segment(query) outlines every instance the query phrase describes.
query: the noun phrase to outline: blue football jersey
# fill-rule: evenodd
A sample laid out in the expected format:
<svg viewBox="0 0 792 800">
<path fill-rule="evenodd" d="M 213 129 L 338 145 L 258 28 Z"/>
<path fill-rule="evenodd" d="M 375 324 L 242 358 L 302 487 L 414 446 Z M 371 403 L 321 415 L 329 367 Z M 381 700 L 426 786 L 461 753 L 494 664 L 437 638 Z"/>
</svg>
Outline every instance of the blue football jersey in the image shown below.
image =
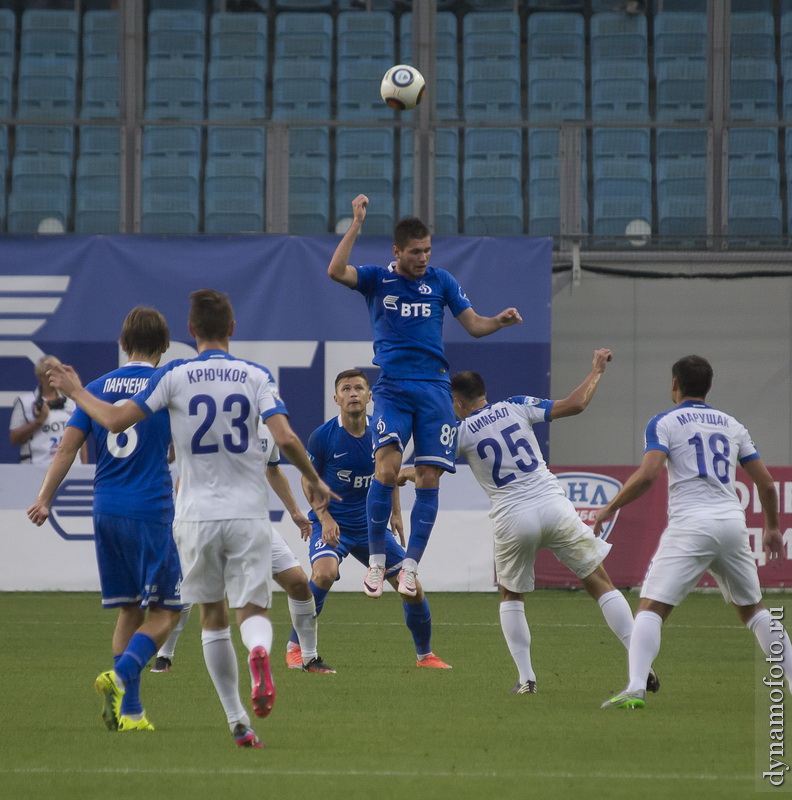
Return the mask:
<svg viewBox="0 0 792 800">
<path fill-rule="evenodd" d="M 165 410 L 137 423 L 126 431 L 118 434 L 111 433 L 89 417 L 84 411 L 77 408 L 68 424 L 96 437 L 97 461 L 94 483 L 94 512 L 135 519 L 169 523 L 173 520 L 174 510 L 171 479 L 167 459 L 171 436 L 169 414 Z M 86 389 L 98 398 L 113 404 L 122 403 L 147 386 L 156 369 L 145 362 L 131 362 L 86 385 Z"/>
<path fill-rule="evenodd" d="M 306 449 L 319 475 L 343 501 L 330 500 L 328 511 L 341 528 L 365 530 L 367 526 L 366 498 L 374 472 L 373 431 L 368 417 L 366 433 L 361 437 L 353 437 L 342 425 L 339 416 L 323 424 L 310 435 Z M 308 516 L 313 522 L 317 521 L 316 515 L 312 510 Z"/>
<path fill-rule="evenodd" d="M 423 278 L 412 280 L 399 275 L 392 264 L 386 269 L 376 266 L 357 266 L 357 290 L 366 297 L 371 322 L 375 355 L 373 362 L 381 368 L 383 376 L 396 379 L 447 380 L 449 365 L 444 353 L 442 335 L 445 307 L 449 308 L 455 317 L 472 306 L 455 278 L 445 270 L 428 267 Z"/>
</svg>

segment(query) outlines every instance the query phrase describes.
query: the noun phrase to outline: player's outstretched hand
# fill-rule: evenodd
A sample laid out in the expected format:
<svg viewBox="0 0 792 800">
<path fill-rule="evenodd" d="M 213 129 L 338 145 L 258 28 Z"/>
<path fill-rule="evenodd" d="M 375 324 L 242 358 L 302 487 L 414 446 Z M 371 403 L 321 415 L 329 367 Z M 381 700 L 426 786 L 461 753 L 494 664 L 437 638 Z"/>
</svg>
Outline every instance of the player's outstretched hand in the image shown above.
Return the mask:
<svg viewBox="0 0 792 800">
<path fill-rule="evenodd" d="M 523 319 L 517 309 L 513 307 L 505 309 L 498 314 L 496 318 L 500 324 L 501 327 L 507 327 L 516 324 L 522 323 Z"/>
<path fill-rule="evenodd" d="M 43 503 L 36 501 L 27 511 L 27 515 L 31 522 L 40 527 L 48 518 L 50 514 L 49 507 Z"/>
<path fill-rule="evenodd" d="M 299 510 L 292 514 L 292 519 L 295 525 L 299 528 L 302 541 L 308 541 L 311 537 L 312 529 L 312 525 L 308 518 Z"/>
<path fill-rule="evenodd" d="M 340 528 L 334 519 L 328 515 L 326 515 L 322 522 L 322 541 L 326 544 L 335 547 L 340 543 Z"/>
<path fill-rule="evenodd" d="M 594 521 L 593 530 L 594 536 L 599 537 L 603 530 L 605 522 L 613 516 L 613 512 L 608 511 L 607 507 L 604 507 L 596 512 L 594 516 Z"/>
<path fill-rule="evenodd" d="M 48 367 L 47 374 L 53 387 L 66 396 L 71 398 L 76 391 L 81 388 L 81 382 L 75 370 L 69 365 L 46 362 Z"/>
<path fill-rule="evenodd" d="M 415 467 L 404 467 L 399 471 L 397 478 L 397 485 L 400 487 L 405 486 L 407 482 L 416 482 Z"/>
<path fill-rule="evenodd" d="M 366 215 L 367 205 L 369 201 L 368 197 L 362 194 L 355 197 L 352 202 L 353 219 L 362 223 Z"/>
<path fill-rule="evenodd" d="M 610 349 L 606 348 L 600 348 L 595 351 L 593 361 L 593 370 L 599 372 L 604 372 L 605 370 L 606 364 L 612 360 L 612 353 Z"/>
<path fill-rule="evenodd" d="M 318 516 L 326 509 L 331 499 L 342 501 L 342 497 L 331 491 L 328 485 L 323 480 L 319 479 L 315 482 L 306 479 L 304 486 L 307 500 Z"/>
<path fill-rule="evenodd" d="M 390 519 L 390 529 L 392 533 L 399 541 L 402 547 L 405 548 L 406 544 L 403 521 L 400 509 L 399 511 L 392 512 Z"/>
<path fill-rule="evenodd" d="M 778 528 L 765 528 L 763 532 L 763 539 L 762 543 L 767 563 L 771 563 L 778 564 L 786 558 L 783 536 Z"/>
</svg>

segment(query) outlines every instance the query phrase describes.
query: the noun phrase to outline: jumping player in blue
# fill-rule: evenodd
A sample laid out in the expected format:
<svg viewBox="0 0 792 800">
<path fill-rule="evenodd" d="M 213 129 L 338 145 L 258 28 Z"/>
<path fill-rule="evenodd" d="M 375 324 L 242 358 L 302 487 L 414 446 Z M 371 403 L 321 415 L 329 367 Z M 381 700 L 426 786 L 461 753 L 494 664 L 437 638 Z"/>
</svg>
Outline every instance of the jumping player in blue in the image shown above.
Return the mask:
<svg viewBox="0 0 792 800">
<path fill-rule="evenodd" d="M 340 565 L 349 554 L 365 565 L 368 561 L 368 545 L 366 497 L 374 472 L 373 429 L 365 410 L 372 397 L 368 381 L 363 371 L 352 369 L 341 372 L 336 378 L 334 399 L 340 410 L 339 415 L 317 428 L 309 438 L 307 451 L 318 473 L 342 500 L 330 502 L 328 508 L 309 513 L 313 529 L 310 542 L 311 580 L 309 584 L 315 600 L 317 616 L 321 611 L 326 597 L 338 577 Z M 418 581 L 415 596 L 403 598 L 405 622 L 414 640 L 418 667 L 451 668 L 431 652 L 431 615 L 428 602 Z M 392 535 L 386 534 L 385 543 L 386 562 L 385 578 L 397 589 L 397 574 L 405 557 L 405 551 Z M 297 633 L 293 628 L 286 660 L 290 668 L 302 667 L 302 657 Z M 391 528 L 403 538 L 398 496 L 395 491 Z"/>
<path fill-rule="evenodd" d="M 451 273 L 430 266 L 431 240 L 429 229 L 417 218 L 405 218 L 395 227 L 393 250 L 395 260 L 385 269 L 378 266 L 354 266 L 348 263 L 351 250 L 365 220 L 368 198 L 360 194 L 352 201 L 353 221 L 335 251 L 328 268 L 329 278 L 361 293 L 366 298 L 373 332 L 374 362 L 382 371 L 374 388 L 375 472 L 367 498 L 369 549 L 369 566 L 363 586 L 367 596 L 380 597 L 386 573 L 386 534 L 392 496 L 402 462 L 404 448 L 412 435 L 415 449 L 416 499 L 410 519 L 410 537 L 398 584 L 399 593 L 407 597 L 417 597 L 416 573 L 437 515 L 440 477 L 444 471 L 454 472 L 456 422 L 442 340 L 443 316 L 447 306 L 470 335 L 479 338 L 523 321 L 516 308 L 508 308 L 491 318 L 478 315 Z"/>
<path fill-rule="evenodd" d="M 139 696 L 140 673 L 178 621 L 182 605 L 180 596 L 181 568 L 171 528 L 174 514 L 171 477 L 166 463 L 171 434 L 167 409 L 157 413 L 119 434 L 112 434 L 78 408 L 72 415 L 59 448 L 49 468 L 35 503 L 27 511 L 30 520 L 40 527 L 49 516 L 51 502 L 90 432 L 95 436 L 97 448 L 93 513 L 96 551 L 104 608 L 119 608 L 118 618 L 112 641 L 114 669 L 100 674 L 94 684 L 104 698 L 103 718 L 108 729 L 122 731 L 154 731 L 146 717 Z M 126 317 L 119 342 L 130 362 L 87 385 L 87 391 L 111 403 L 124 401 L 146 386 L 169 343 L 169 331 L 163 316 L 152 308 L 136 307 Z"/>
</svg>

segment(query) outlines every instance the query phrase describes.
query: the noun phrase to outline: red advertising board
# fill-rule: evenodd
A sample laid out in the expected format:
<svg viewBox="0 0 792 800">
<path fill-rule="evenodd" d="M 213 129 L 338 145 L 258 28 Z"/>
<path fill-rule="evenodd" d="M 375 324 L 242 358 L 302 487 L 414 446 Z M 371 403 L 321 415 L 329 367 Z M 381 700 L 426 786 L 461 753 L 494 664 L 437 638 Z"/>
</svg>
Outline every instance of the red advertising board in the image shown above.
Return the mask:
<svg viewBox="0 0 792 800">
<path fill-rule="evenodd" d="M 667 521 L 667 481 L 663 476 L 646 494 L 620 510 L 603 536 L 613 546 L 604 564 L 616 587 L 636 587 L 640 585 Z M 552 466 L 552 470 L 560 479 L 568 496 L 589 525 L 594 511 L 607 503 L 635 470 L 634 466 Z M 737 470 L 737 490 L 745 510 L 751 546 L 756 556 L 762 587 L 792 587 L 792 561 L 788 560 L 779 565 L 765 565 L 761 545 L 763 516 L 755 488 L 742 469 Z M 580 586 L 575 576 L 548 551 L 542 550 L 536 562 L 536 587 L 555 587 Z M 775 467 L 770 469 L 776 481 L 780 501 L 781 523 L 788 555 L 792 554 L 792 467 Z M 716 586 L 715 581 L 706 573 L 699 586 Z"/>
</svg>

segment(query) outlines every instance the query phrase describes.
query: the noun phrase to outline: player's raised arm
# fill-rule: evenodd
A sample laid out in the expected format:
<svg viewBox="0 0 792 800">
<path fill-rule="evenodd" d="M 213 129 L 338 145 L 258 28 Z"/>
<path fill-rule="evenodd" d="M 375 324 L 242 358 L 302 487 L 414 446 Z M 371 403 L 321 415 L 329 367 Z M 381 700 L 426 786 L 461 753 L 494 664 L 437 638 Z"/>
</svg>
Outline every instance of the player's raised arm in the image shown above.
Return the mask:
<svg viewBox="0 0 792 800">
<path fill-rule="evenodd" d="M 361 230 L 363 221 L 365 219 L 368 200 L 367 196 L 360 194 L 352 201 L 353 219 L 349 228 L 343 236 L 335 251 L 328 267 L 328 274 L 330 278 L 350 288 L 354 288 L 357 284 L 358 277 L 356 268 L 348 263 L 351 255 L 351 251 L 355 241 Z"/>
<path fill-rule="evenodd" d="M 52 385 L 62 393 L 74 400 L 84 411 L 106 429 L 113 433 L 120 433 L 145 418 L 146 414 L 137 404 L 129 400 L 118 406 L 102 401 L 83 388 L 77 375 L 73 368 L 67 365 L 50 363 L 48 373 Z"/>
<path fill-rule="evenodd" d="M 477 338 L 489 335 L 505 327 L 521 323 L 523 319 L 516 308 L 510 307 L 491 317 L 485 317 L 478 314 L 471 308 L 464 309 L 456 318 L 470 335 Z"/>
<path fill-rule="evenodd" d="M 778 512 L 778 496 L 774 481 L 761 458 L 746 462 L 742 466 L 756 486 L 764 517 L 763 534 L 763 549 L 768 563 L 779 562 L 786 558 L 783 536 L 781 533 Z"/>
<path fill-rule="evenodd" d="M 550 412 L 550 419 L 556 419 L 576 415 L 582 413 L 591 401 L 608 362 L 612 361 L 612 352 L 606 348 L 602 348 L 595 351 L 591 370 L 582 383 L 565 398 L 554 402 Z"/>
</svg>

